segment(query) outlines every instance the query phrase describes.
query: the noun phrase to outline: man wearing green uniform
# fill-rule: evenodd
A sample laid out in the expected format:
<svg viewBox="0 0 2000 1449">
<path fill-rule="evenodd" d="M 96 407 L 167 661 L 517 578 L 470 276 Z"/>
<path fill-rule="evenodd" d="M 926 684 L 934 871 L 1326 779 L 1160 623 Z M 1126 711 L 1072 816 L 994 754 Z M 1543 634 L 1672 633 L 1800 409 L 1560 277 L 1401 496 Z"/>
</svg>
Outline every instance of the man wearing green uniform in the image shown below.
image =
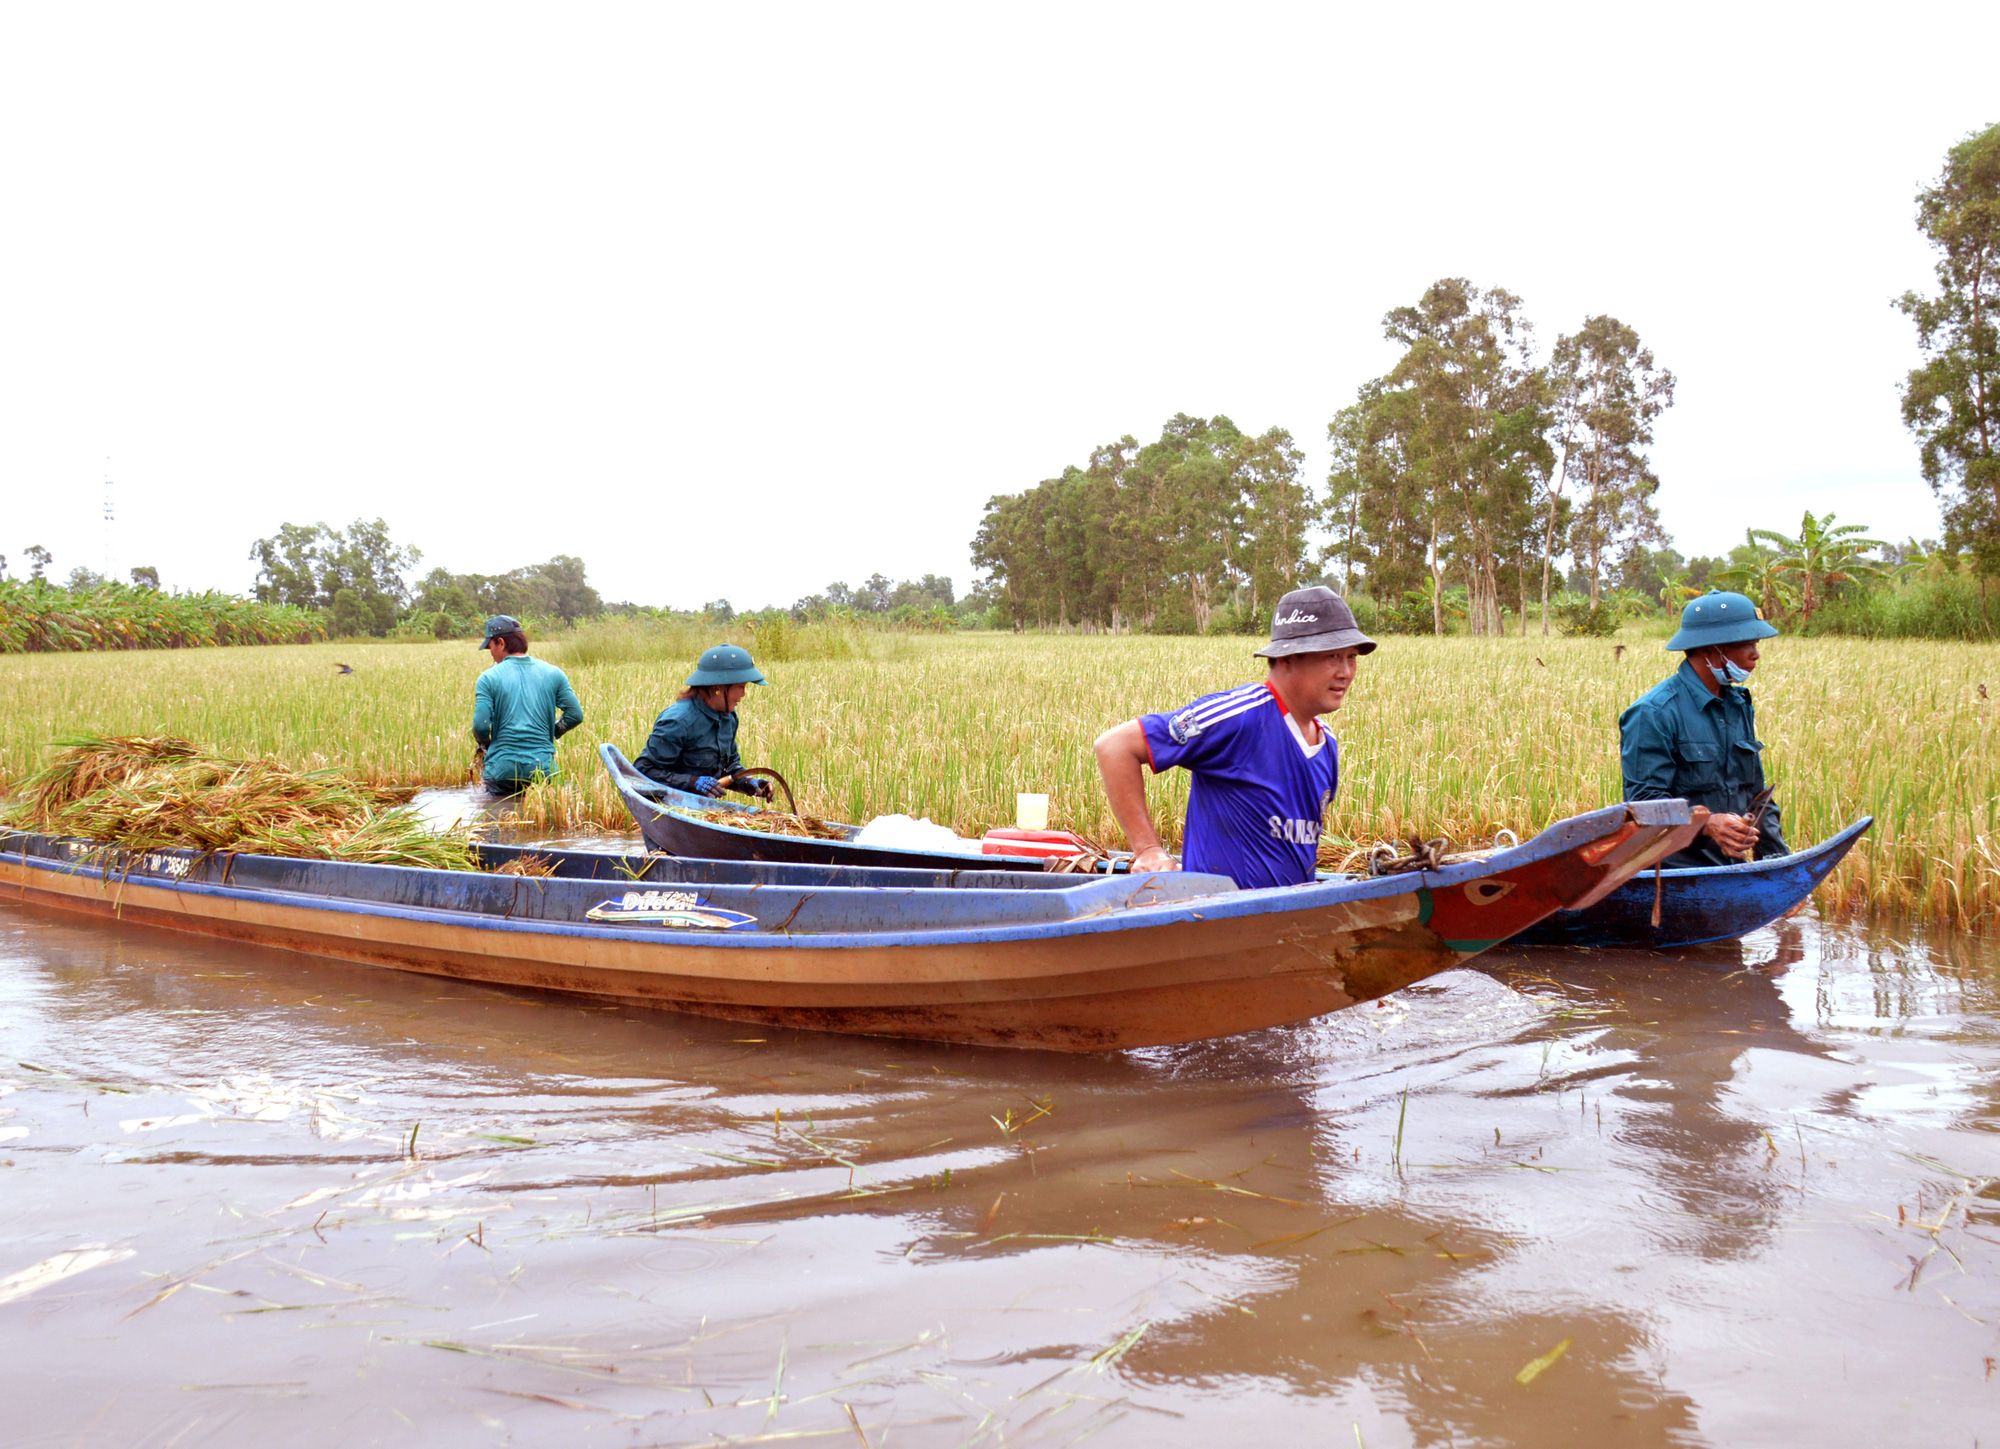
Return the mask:
<svg viewBox="0 0 2000 1449">
<path fill-rule="evenodd" d="M 527 641 L 517 618 L 501 615 L 487 619 L 483 645 L 495 663 L 476 680 L 473 733 L 476 742 L 484 751 L 483 780 L 494 795 L 517 794 L 538 778 L 555 776 L 554 741 L 582 722 L 585 715 L 566 675 L 558 667 L 529 657 Z"/>
<path fill-rule="evenodd" d="M 1686 605 L 1678 632 L 1664 647 L 1686 654 L 1677 671 L 1629 707 L 1619 719 L 1625 799 L 1683 798 L 1712 812 L 1702 832 L 1690 846 L 1663 862 L 1668 869 L 1738 863 L 1753 849 L 1758 859 L 1788 853 L 1776 804 L 1758 801 L 1766 785 L 1752 697 L 1744 686 L 1759 661 L 1758 640 L 1776 636 L 1779 631 L 1759 617 L 1750 599 L 1738 593 L 1710 592 Z"/>
</svg>

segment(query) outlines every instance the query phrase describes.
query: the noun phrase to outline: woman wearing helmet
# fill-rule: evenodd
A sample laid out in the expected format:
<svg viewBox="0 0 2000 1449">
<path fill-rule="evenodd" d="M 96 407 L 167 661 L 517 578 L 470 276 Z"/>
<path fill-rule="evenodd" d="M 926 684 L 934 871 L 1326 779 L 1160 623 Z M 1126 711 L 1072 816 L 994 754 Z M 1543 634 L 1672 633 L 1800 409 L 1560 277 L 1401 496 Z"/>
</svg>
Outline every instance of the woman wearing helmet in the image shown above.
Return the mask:
<svg viewBox="0 0 2000 1449">
<path fill-rule="evenodd" d="M 676 701 L 658 716 L 645 748 L 634 762 L 639 771 L 655 781 L 679 789 L 717 798 L 725 788 L 769 799 L 772 788 L 767 780 L 731 778 L 744 768 L 737 746 L 738 720 L 736 709 L 751 683 L 767 683 L 746 649 L 722 644 L 705 651 Z"/>
</svg>

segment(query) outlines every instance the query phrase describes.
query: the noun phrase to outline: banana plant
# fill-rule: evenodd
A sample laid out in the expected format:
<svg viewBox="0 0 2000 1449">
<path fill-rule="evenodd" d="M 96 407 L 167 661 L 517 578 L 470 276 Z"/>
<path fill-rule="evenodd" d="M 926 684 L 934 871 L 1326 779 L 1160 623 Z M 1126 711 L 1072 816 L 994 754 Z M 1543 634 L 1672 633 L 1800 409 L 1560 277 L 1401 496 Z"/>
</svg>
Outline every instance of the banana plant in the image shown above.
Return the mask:
<svg viewBox="0 0 2000 1449">
<path fill-rule="evenodd" d="M 1828 601 L 1834 588 L 1842 584 L 1880 581 L 1888 577 L 1883 564 L 1860 557 L 1867 550 L 1889 547 L 1883 541 L 1867 537 L 1866 525 L 1836 525 L 1833 511 L 1817 518 L 1810 510 L 1804 512 L 1799 537 L 1792 538 L 1771 530 L 1750 529 L 1746 537 L 1753 543 L 1764 542 L 1777 551 L 1776 568 L 1796 584 L 1799 613 L 1807 620 Z"/>
</svg>

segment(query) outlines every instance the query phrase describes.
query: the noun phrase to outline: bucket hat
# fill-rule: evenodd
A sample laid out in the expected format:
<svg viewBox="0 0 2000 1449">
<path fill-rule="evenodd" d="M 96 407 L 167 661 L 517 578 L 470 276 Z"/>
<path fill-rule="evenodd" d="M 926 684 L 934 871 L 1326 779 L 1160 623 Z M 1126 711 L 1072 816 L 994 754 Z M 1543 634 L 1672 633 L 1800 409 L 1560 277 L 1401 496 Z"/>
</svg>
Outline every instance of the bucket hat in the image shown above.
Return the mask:
<svg viewBox="0 0 2000 1449">
<path fill-rule="evenodd" d="M 1324 652 L 1352 648 L 1365 655 L 1377 649 L 1377 643 L 1361 632 L 1349 605 L 1329 588 L 1317 586 L 1287 592 L 1279 602 L 1274 616 L 1270 644 L 1254 653 L 1256 657 L 1276 658 L 1301 653 Z"/>
<path fill-rule="evenodd" d="M 699 658 L 696 669 L 685 681 L 688 686 L 703 687 L 741 683 L 767 683 L 766 679 L 756 667 L 749 652 L 739 646 L 719 645 L 706 650 Z"/>
<path fill-rule="evenodd" d="M 489 617 L 485 622 L 483 640 L 479 647 L 482 651 L 489 648 L 493 639 L 504 633 L 521 631 L 523 626 L 515 617 L 502 614 Z"/>
<path fill-rule="evenodd" d="M 1688 603 L 1682 612 L 1680 629 L 1664 646 L 1667 651 L 1689 651 L 1710 646 L 1774 637 L 1781 632 L 1761 618 L 1751 599 L 1739 593 L 1712 591 Z"/>
</svg>

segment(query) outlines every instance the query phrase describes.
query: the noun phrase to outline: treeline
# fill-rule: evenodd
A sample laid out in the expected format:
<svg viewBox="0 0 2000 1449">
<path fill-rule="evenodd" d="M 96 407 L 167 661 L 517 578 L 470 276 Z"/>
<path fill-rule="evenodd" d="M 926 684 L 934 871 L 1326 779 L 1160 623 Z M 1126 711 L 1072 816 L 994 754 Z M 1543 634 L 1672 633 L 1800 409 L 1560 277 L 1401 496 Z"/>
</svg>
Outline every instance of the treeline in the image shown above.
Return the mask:
<svg viewBox="0 0 2000 1449">
<path fill-rule="evenodd" d="M 437 567 L 413 585 L 406 576 L 422 561 L 421 549 L 395 543 L 384 520 L 357 520 L 341 531 L 324 524 L 283 524 L 276 535 L 253 542 L 249 558 L 258 564 L 255 598 L 324 614 L 329 631 L 336 636 L 420 634 L 449 639 L 476 632 L 485 618 L 498 613 L 568 624 L 603 613 L 604 603 L 588 582 L 585 562 L 567 554 L 501 574 L 455 574 Z"/>
<path fill-rule="evenodd" d="M 790 606 L 739 613 L 725 597 L 688 610 L 604 600 L 590 583 L 584 560 L 568 554 L 499 574 L 453 573 L 439 567 L 411 582 L 423 552 L 394 541 L 384 520 L 357 520 L 343 530 L 323 524 L 283 524 L 276 535 L 254 542 L 250 556 L 259 566 L 255 588 L 257 599 L 317 612 L 332 635 L 457 638 L 476 633 L 487 616 L 509 614 L 543 632 L 606 616 L 707 623 L 843 620 L 889 626 L 943 629 L 985 624 L 991 601 L 981 595 L 957 601 L 951 578 L 929 573 L 914 581 L 893 581 L 877 572 L 855 588 L 838 581 Z"/>
<path fill-rule="evenodd" d="M 1952 147 L 1938 180 L 1918 193 L 1918 224 L 1938 253 L 1936 294 L 1901 297 L 1925 358 L 1903 386 L 1903 413 L 1945 517 L 1943 543 L 1850 546 L 1860 530 L 1806 514 L 1798 537 L 1758 530 L 1726 559 L 1682 560 L 1661 528 L 1651 447 L 1657 422 L 1674 400 L 1675 380 L 1626 321 L 1592 314 L 1542 353 L 1518 295 L 1446 277 L 1382 320 L 1400 355 L 1386 373 L 1363 384 L 1327 426 L 1334 460 L 1323 490 L 1302 482 L 1292 438 L 1280 428 L 1249 437 L 1226 418 L 1174 417 L 1151 445 L 1127 436 L 1022 493 L 991 498 L 971 547 L 1004 618 L 1015 626 L 1178 632 L 1249 628 L 1280 592 L 1307 581 L 1332 583 L 1375 628 L 1500 634 L 1508 629 L 1602 633 L 1635 612 L 1675 611 L 1692 589 L 1733 580 L 1801 626 L 1957 636 L 1990 634 L 2000 573 L 2000 125 Z M 1824 570 L 1817 560 L 1831 549 L 1846 565 Z"/>
<path fill-rule="evenodd" d="M 1099 628 L 1112 631 L 1209 632 L 1222 612 L 1259 614 L 1305 573 L 1318 502 L 1300 475 L 1303 457 L 1283 428 L 1248 435 L 1226 416 L 1203 419 L 1182 413 L 1168 421 L 1157 441 L 1143 445 L 1129 434 L 1094 451 L 1085 466 L 1070 466 L 1024 493 L 990 498 L 972 546 L 972 563 L 988 572 L 987 588 L 1003 620 L 1014 626 Z"/>
<path fill-rule="evenodd" d="M 1445 631 L 1456 617 L 1476 633 L 1503 632 L 1503 594 L 1524 628 L 1532 599 L 1541 602 L 1544 628 L 1568 558 L 1586 610 L 1600 611 L 1607 579 L 1643 575 L 1648 545 L 1667 545 L 1652 498 L 1659 485 L 1646 453 L 1654 421 L 1672 401 L 1673 381 L 1628 326 L 1609 316 L 1591 317 L 1540 360 L 1518 296 L 1448 277 L 1384 318 L 1385 335 L 1403 349 L 1391 371 L 1365 384 L 1328 427 L 1335 461 L 1324 490 L 1301 478 L 1301 454 L 1281 427 L 1250 436 L 1225 417 L 1175 416 L 1151 445 L 1126 436 L 1024 493 L 991 498 L 971 549 L 1005 615 L 1017 626 L 1182 632 L 1250 629 L 1284 591 L 1317 578 L 1364 602 L 1379 628 Z"/>
</svg>

